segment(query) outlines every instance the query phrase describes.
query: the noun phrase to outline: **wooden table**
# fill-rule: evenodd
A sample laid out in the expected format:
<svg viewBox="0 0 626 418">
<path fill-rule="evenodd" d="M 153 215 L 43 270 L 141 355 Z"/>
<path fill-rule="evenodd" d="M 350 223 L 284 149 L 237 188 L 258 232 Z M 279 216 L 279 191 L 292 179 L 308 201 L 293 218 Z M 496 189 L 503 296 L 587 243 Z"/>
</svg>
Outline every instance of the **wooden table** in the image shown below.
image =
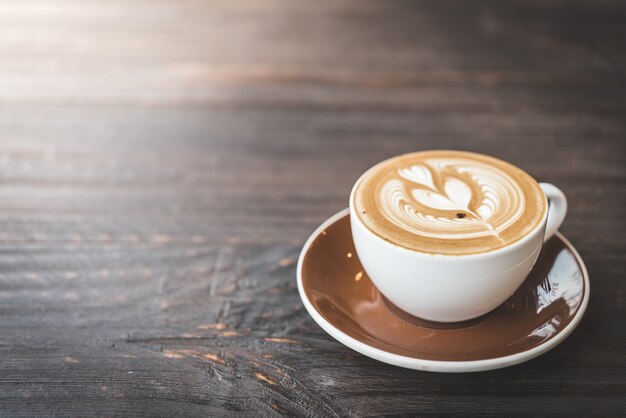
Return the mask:
<svg viewBox="0 0 626 418">
<path fill-rule="evenodd" d="M 364 416 L 407 413 L 575 413 L 613 415 L 626 412 L 626 211 L 626 6 L 625 2 L 379 1 L 133 1 L 13 1 L 0 2 L 0 415 L 202 416 L 253 415 Z M 466 149 L 491 154 L 521 166 L 538 179 L 559 185 L 569 197 L 570 211 L 561 231 L 577 246 L 589 269 L 593 287 L 589 307 L 581 326 L 557 349 L 529 363 L 498 371 L 460 375 L 417 372 L 385 365 L 351 351 L 323 332 L 306 313 L 296 291 L 295 262 L 304 241 L 319 223 L 347 205 L 348 191 L 358 175 L 375 162 L 402 152 L 434 148 Z"/>
</svg>

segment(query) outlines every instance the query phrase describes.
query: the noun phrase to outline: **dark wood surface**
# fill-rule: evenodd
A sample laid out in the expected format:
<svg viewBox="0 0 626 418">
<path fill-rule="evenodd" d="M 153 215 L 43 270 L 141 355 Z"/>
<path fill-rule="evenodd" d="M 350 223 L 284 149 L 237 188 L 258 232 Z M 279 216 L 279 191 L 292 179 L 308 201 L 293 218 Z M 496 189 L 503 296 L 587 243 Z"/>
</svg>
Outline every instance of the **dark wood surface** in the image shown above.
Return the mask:
<svg viewBox="0 0 626 418">
<path fill-rule="evenodd" d="M 411 413 L 547 413 L 616 415 L 626 412 L 626 210 L 626 3 L 562 1 L 304 1 L 13 1 L 0 2 L 0 415 L 203 416 L 246 415 L 364 416 Z M 515 163 L 540 180 L 557 184 L 569 197 L 570 211 L 561 231 L 575 244 L 587 264 L 593 286 L 588 312 L 577 330 L 555 350 L 525 364 L 497 371 L 472 374 L 434 374 L 395 368 L 359 355 L 332 339 L 311 320 L 297 297 L 294 263 L 306 238 L 321 221 L 346 206 L 351 184 L 368 166 L 394 154 L 432 148 L 457 148 L 487 153 Z"/>
</svg>

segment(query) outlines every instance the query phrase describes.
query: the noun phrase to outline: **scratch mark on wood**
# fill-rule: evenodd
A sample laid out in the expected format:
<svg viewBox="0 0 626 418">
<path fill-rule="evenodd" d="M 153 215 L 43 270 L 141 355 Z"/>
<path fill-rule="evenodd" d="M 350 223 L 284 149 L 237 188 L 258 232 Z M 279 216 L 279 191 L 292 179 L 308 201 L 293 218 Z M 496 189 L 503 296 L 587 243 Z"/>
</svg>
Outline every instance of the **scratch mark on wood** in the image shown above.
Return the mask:
<svg viewBox="0 0 626 418">
<path fill-rule="evenodd" d="M 287 414 L 290 412 L 282 406 L 279 402 L 274 399 L 270 399 L 270 401 L 269 403 L 272 408 L 281 414 Z"/>
<path fill-rule="evenodd" d="M 264 341 L 268 342 L 281 343 L 292 344 L 299 343 L 299 341 L 291 339 L 285 338 L 269 337 L 264 339 Z"/>
<path fill-rule="evenodd" d="M 205 336 L 194 334 L 184 334 L 177 336 L 161 336 L 145 338 L 133 338 L 128 335 L 126 342 L 130 344 L 145 343 L 156 343 L 174 341 L 178 342 L 181 341 L 195 341 L 193 340 L 201 341 L 214 340 L 216 335 Z"/>
<path fill-rule="evenodd" d="M 267 383 L 271 385 L 277 385 L 277 383 L 273 380 L 266 376 L 258 372 L 255 373 L 256 378 Z"/>
<path fill-rule="evenodd" d="M 229 324 L 223 323 L 217 323 L 215 324 L 202 324 L 197 326 L 196 328 L 202 330 L 214 329 L 218 330 L 222 330 L 227 328 Z"/>
<path fill-rule="evenodd" d="M 179 335 L 181 339 L 188 339 L 201 338 L 202 336 L 202 335 L 194 333 L 183 333 Z"/>
<path fill-rule="evenodd" d="M 229 317 L 231 306 L 231 302 L 228 300 L 224 300 L 217 319 L 220 321 L 220 322 L 226 318 L 230 318 Z"/>
<path fill-rule="evenodd" d="M 220 279 L 220 271 L 222 267 L 223 257 L 223 251 L 219 250 L 217 255 L 213 270 L 213 275 L 210 287 L 209 294 L 213 297 L 215 294 L 215 290 Z"/>
</svg>

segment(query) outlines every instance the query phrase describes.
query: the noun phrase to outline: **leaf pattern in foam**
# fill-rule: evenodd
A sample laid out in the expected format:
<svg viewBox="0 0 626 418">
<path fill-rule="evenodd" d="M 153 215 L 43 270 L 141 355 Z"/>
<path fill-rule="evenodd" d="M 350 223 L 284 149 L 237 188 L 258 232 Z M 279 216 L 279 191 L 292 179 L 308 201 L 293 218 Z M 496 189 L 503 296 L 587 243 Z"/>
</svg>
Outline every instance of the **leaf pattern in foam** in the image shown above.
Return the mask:
<svg viewBox="0 0 626 418">
<path fill-rule="evenodd" d="M 472 197 L 472 192 L 469 186 L 459 179 L 453 178 L 448 178 L 444 184 L 444 189 L 445 195 L 431 190 L 421 189 L 414 189 L 412 192 L 413 197 L 421 204 L 425 206 L 440 210 L 462 210 L 467 211 Z"/>
<path fill-rule="evenodd" d="M 480 205 L 476 211 L 477 213 L 482 219 L 487 220 L 494 214 L 498 206 L 499 200 L 496 193 L 492 188 L 487 186 L 481 187 L 483 194 L 483 199 Z"/>
<path fill-rule="evenodd" d="M 421 204 L 439 210 L 448 210 L 463 211 L 468 213 L 474 218 L 484 225 L 489 232 L 500 239 L 496 231 L 488 221 L 495 211 L 497 206 L 497 198 L 495 192 L 490 188 L 486 186 L 482 187 L 483 193 L 483 199 L 479 207 L 476 212 L 470 211 L 469 205 L 472 198 L 472 189 L 463 181 L 454 177 L 451 177 L 445 180 L 443 193 L 439 193 L 434 190 L 423 189 L 417 188 L 412 191 L 412 196 Z M 462 217 L 452 219 L 456 222 L 472 222 L 471 218 Z"/>
<path fill-rule="evenodd" d="M 445 181 L 444 188 L 446 194 L 450 200 L 456 204 L 459 209 L 468 210 L 469 206 L 472 196 L 472 192 L 470 187 L 464 182 L 458 179 L 454 178 L 450 178 Z"/>
<path fill-rule="evenodd" d="M 423 165 L 413 165 L 413 166 L 399 170 L 399 175 L 407 180 L 424 186 L 434 190 L 435 188 L 433 180 L 431 171 L 427 167 Z"/>
<path fill-rule="evenodd" d="M 470 214 L 471 218 L 463 217 L 453 217 L 452 221 L 461 223 L 472 222 L 472 217 L 481 223 L 493 234 L 498 236 L 496 232 L 488 220 L 497 211 L 498 201 L 496 191 L 487 185 L 481 183 L 482 201 L 475 213 L 469 207 L 472 197 L 472 190 L 470 186 L 460 179 L 451 176 L 444 181 L 443 191 L 439 191 L 434 184 L 432 172 L 427 166 L 419 164 L 399 170 L 399 175 L 405 179 L 426 188 L 414 188 L 411 193 L 414 199 L 424 206 L 439 210 L 462 211 Z"/>
<path fill-rule="evenodd" d="M 436 192 L 430 190 L 422 189 L 414 189 L 412 192 L 413 197 L 421 204 L 428 207 L 440 210 L 455 210 L 460 209 L 456 203 L 447 197 Z"/>
</svg>

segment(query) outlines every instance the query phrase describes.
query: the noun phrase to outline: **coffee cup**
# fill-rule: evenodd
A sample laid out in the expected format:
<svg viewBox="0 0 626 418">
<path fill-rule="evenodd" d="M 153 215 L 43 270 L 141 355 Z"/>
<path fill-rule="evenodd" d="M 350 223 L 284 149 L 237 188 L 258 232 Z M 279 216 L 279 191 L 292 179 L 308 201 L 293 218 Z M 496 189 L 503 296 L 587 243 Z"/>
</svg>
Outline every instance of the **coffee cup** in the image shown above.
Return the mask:
<svg viewBox="0 0 626 418">
<path fill-rule="evenodd" d="M 555 186 L 545 183 L 540 184 L 522 170 L 506 162 L 485 155 L 459 151 L 440 150 L 407 154 L 389 159 L 371 168 L 357 180 L 350 194 L 350 222 L 355 248 L 363 268 L 379 291 L 392 303 L 409 314 L 432 321 L 453 322 L 468 320 L 486 314 L 500 305 L 521 285 L 534 265 L 543 243 L 553 235 L 564 220 L 567 210 L 566 196 Z"/>
</svg>

